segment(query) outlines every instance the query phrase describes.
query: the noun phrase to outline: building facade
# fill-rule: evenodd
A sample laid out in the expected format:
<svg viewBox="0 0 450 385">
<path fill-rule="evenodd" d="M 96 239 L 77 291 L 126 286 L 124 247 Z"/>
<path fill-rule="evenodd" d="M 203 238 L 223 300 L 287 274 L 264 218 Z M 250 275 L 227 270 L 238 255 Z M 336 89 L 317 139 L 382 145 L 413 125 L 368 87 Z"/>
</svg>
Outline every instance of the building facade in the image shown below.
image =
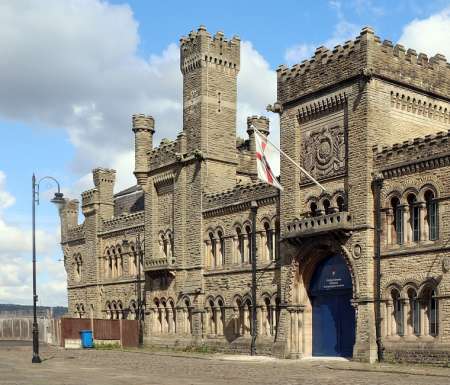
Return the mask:
<svg viewBox="0 0 450 385">
<path fill-rule="evenodd" d="M 155 148 L 152 142 L 157 126 L 150 115 L 133 115 L 132 124 L 135 140 L 135 173 L 137 185 L 114 195 L 115 170 L 93 169 L 94 189 L 82 193 L 83 224 L 77 224 L 79 202 L 71 199 L 60 212 L 62 227 L 62 245 L 68 277 L 69 313 L 74 316 L 107 318 L 136 317 L 140 294 L 143 301 L 144 343 L 158 345 L 205 345 L 219 350 L 249 351 L 252 298 L 251 293 L 252 201 L 257 203 L 256 231 L 257 253 L 257 352 L 291 358 L 338 355 L 371 361 L 377 358 L 377 335 L 387 359 L 441 363 L 450 358 L 450 228 L 446 218 L 450 217 L 450 66 L 442 55 L 428 56 L 378 38 L 370 28 L 364 28 L 357 38 L 331 50 L 319 46 L 312 58 L 290 68 L 278 67 L 277 101 L 267 109 L 280 115 L 280 148 L 323 184 L 324 192 L 287 162 L 281 161 L 280 180 L 285 190 L 281 192 L 256 180 L 254 127 L 269 136 L 269 120 L 261 115 L 248 117 L 248 139 L 236 138 L 237 78 L 240 66 L 240 38 L 227 39 L 221 32 L 211 36 L 203 26 L 180 41 L 180 66 L 183 77 L 183 130 L 174 141 L 164 140 Z"/>
</svg>

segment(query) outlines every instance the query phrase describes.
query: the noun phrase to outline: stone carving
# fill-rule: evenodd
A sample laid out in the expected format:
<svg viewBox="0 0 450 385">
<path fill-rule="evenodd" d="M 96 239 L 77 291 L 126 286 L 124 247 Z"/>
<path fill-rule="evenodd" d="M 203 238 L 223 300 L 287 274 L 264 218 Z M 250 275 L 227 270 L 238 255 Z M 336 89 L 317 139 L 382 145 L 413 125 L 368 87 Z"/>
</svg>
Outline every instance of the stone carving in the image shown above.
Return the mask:
<svg viewBox="0 0 450 385">
<path fill-rule="evenodd" d="M 340 175 L 345 173 L 345 148 L 344 129 L 339 126 L 330 127 L 326 126 L 320 129 L 307 132 L 303 139 L 301 154 L 304 168 L 316 179 L 320 179 Z M 308 181 L 307 177 L 302 174 L 302 181 Z"/>
<path fill-rule="evenodd" d="M 354 258 L 355 259 L 359 259 L 361 256 L 362 252 L 362 248 L 360 244 L 355 244 L 353 248 L 352 254 Z"/>
<path fill-rule="evenodd" d="M 444 272 L 445 273 L 446 273 L 450 271 L 450 257 L 444 257 L 442 261 L 442 268 Z"/>
</svg>

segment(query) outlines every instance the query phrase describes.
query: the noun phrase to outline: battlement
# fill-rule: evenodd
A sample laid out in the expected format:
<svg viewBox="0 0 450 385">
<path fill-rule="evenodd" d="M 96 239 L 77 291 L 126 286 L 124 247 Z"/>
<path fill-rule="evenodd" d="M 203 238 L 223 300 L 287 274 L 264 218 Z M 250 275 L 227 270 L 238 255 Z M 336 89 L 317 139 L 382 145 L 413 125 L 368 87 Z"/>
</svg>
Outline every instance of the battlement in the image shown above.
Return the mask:
<svg viewBox="0 0 450 385">
<path fill-rule="evenodd" d="M 254 127 L 267 136 L 269 134 L 270 128 L 269 129 L 270 123 L 269 118 L 262 116 L 252 115 L 254 116 L 251 116 L 247 117 L 247 132 L 253 132 L 253 127 Z"/>
<path fill-rule="evenodd" d="M 312 58 L 304 61 L 289 68 L 284 65 L 279 66 L 277 70 L 278 86 L 278 101 L 285 103 L 336 83 L 362 75 L 369 77 L 377 76 L 411 85 L 428 92 L 433 92 L 445 96 L 450 93 L 450 65 L 442 54 L 437 54 L 430 59 L 423 53 L 418 54 L 412 49 L 407 50 L 400 44 L 394 45 L 388 40 L 381 41 L 371 28 L 365 27 L 355 39 L 336 46 L 331 50 L 322 46 L 317 48 Z"/>
<path fill-rule="evenodd" d="M 94 185 L 97 186 L 101 183 L 103 182 L 110 183 L 114 183 L 115 179 L 116 171 L 112 169 L 101 168 L 97 168 L 92 171 L 93 175 Z"/>
<path fill-rule="evenodd" d="M 126 229 L 140 226 L 144 226 L 144 212 L 142 211 L 137 213 L 125 214 L 121 215 L 108 220 L 103 220 L 103 226 L 102 233 L 107 233 Z"/>
<path fill-rule="evenodd" d="M 440 132 L 416 138 L 399 143 L 394 144 L 391 146 L 373 146 L 373 154 L 376 165 L 380 168 L 384 168 L 392 166 L 392 165 L 413 163 L 425 159 L 430 159 L 434 157 L 438 157 L 443 154 L 448 154 L 450 147 L 450 130 L 446 132 Z"/>
<path fill-rule="evenodd" d="M 150 165 L 150 169 L 153 170 L 166 164 L 174 162 L 176 159 L 176 154 L 178 150 L 178 141 L 171 141 L 167 139 L 162 139 L 160 146 L 155 148 L 149 152 Z"/>
<path fill-rule="evenodd" d="M 72 228 L 69 228 L 67 232 L 67 235 L 65 241 L 69 242 L 72 241 L 83 239 L 85 238 L 85 235 L 84 224 L 80 224 Z"/>
<path fill-rule="evenodd" d="M 96 203 L 98 203 L 98 190 L 95 188 L 82 192 L 81 197 L 82 195 L 82 207 L 83 207 Z"/>
<path fill-rule="evenodd" d="M 234 36 L 229 40 L 224 36 L 223 32 L 218 32 L 213 36 L 208 32 L 204 26 L 200 26 L 197 31 L 191 31 L 187 37 L 183 36 L 180 40 L 180 68 L 183 74 L 185 74 L 197 68 L 199 68 L 208 64 L 217 65 L 238 71 L 240 66 L 240 37 Z"/>
<path fill-rule="evenodd" d="M 139 114 L 135 114 L 133 115 L 132 116 L 132 128 L 133 132 L 144 130 L 142 131 L 150 131 L 154 132 L 154 119 L 153 117 L 149 115 Z"/>
<path fill-rule="evenodd" d="M 263 182 L 256 182 L 243 185 L 238 185 L 231 189 L 225 190 L 219 193 L 204 194 L 203 199 L 203 209 L 206 211 L 226 207 L 232 205 L 245 203 L 250 201 L 278 196 L 278 192 L 277 189 Z"/>
</svg>

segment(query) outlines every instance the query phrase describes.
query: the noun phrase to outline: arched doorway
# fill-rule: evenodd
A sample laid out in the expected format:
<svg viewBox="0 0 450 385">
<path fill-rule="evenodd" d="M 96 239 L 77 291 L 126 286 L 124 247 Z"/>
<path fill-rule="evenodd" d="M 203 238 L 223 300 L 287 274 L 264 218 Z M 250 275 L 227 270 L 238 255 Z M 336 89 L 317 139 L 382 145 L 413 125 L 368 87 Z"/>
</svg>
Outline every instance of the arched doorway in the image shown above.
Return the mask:
<svg viewBox="0 0 450 385">
<path fill-rule="evenodd" d="M 310 282 L 309 290 L 309 294 L 312 304 L 312 352 L 313 356 L 334 356 L 351 357 L 355 340 L 355 311 L 351 304 L 352 292 L 352 280 L 347 266 L 341 255 L 335 255 L 325 259 L 317 266 Z"/>
</svg>

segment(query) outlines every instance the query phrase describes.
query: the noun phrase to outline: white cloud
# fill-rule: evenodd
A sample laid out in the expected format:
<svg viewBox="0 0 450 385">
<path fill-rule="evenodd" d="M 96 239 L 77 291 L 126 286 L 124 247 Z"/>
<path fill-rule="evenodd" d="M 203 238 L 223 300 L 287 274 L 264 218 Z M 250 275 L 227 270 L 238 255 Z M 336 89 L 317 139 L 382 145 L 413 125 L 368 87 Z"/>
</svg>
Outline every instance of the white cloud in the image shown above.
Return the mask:
<svg viewBox="0 0 450 385">
<path fill-rule="evenodd" d="M 6 208 L 11 206 L 15 203 L 15 199 L 11 194 L 6 191 L 5 190 L 4 192 L 6 175 L 0 169 L 0 211 Z"/>
<path fill-rule="evenodd" d="M 0 210 L 0 303 L 10 303 L 29 304 L 32 300 L 32 269 L 31 260 L 32 240 L 31 229 L 12 225 L 4 218 L 4 213 Z M 59 305 L 67 302 L 64 265 L 54 260 L 51 255 L 59 254 L 58 236 L 39 229 L 36 233 L 36 241 L 39 290 L 40 305 Z M 8 206 L 12 206 L 15 200 L 13 196 L 6 190 L 6 176 L 0 169 L 0 197 L 7 197 Z"/>
<path fill-rule="evenodd" d="M 436 14 L 434 14 L 424 19 L 415 19 L 404 27 L 399 42 L 409 48 L 413 48 L 418 52 L 422 52 L 427 53 L 430 57 L 435 55 L 437 53 L 443 53 L 450 61 L 450 46 L 448 41 L 450 34 L 450 7 L 449 7 Z"/>
<path fill-rule="evenodd" d="M 176 44 L 171 44 L 161 53 L 143 59 L 138 53 L 139 38 L 138 25 L 128 5 L 115 5 L 97 0 L 49 0 L 45 2 L 19 0 L 0 3 L 0 22 L 3 32 L 0 36 L 0 49 L 5 60 L 0 62 L 0 116 L 32 125 L 36 124 L 67 130 L 70 140 L 76 151 L 72 169 L 79 177 L 97 166 L 118 167 L 118 187 L 135 182 L 131 174 L 134 165 L 130 152 L 133 148 L 133 135 L 131 129 L 131 114 L 144 113 L 154 115 L 156 123 L 155 143 L 164 137 L 174 138 L 182 128 L 182 77 L 179 67 L 179 50 Z M 238 124 L 241 132 L 245 123 L 245 114 L 264 113 L 264 106 L 276 99 L 276 76 L 267 63 L 248 42 L 243 42 L 241 70 L 239 77 L 239 97 Z M 91 183 L 85 175 L 78 185 L 85 186 Z"/>
<path fill-rule="evenodd" d="M 330 49 L 334 48 L 337 45 L 342 44 L 346 41 L 355 38 L 359 33 L 361 27 L 347 20 L 343 11 L 341 2 L 336 0 L 329 1 L 329 6 L 335 11 L 338 20 L 334 27 L 334 29 L 331 37 L 324 42 L 318 43 L 302 42 L 286 49 L 284 57 L 288 65 L 293 65 L 311 57 L 314 52 L 316 47 L 322 45 Z"/>
</svg>

